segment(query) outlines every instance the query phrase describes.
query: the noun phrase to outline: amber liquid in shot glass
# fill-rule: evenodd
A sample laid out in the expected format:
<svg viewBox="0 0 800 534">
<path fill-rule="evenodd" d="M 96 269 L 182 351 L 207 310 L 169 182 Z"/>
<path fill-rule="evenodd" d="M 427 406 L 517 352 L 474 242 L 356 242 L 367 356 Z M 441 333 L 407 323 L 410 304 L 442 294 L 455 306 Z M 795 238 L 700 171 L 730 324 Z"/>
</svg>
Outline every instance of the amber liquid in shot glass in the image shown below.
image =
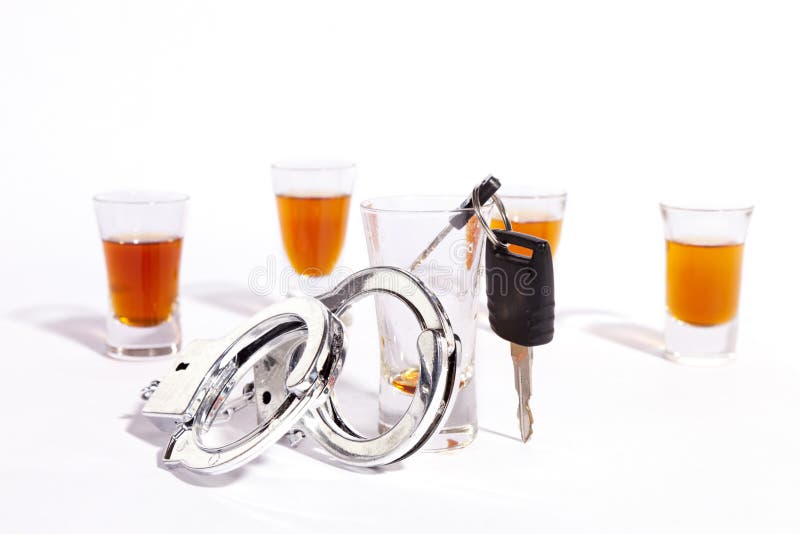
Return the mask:
<svg viewBox="0 0 800 534">
<path fill-rule="evenodd" d="M 511 185 L 503 188 L 499 194 L 511 223 L 511 230 L 521 233 L 534 236 L 548 241 L 554 255 L 559 244 L 566 201 L 566 192 L 560 189 L 544 189 L 532 187 Z M 497 229 L 506 229 L 497 210 L 494 209 L 490 228 Z M 509 250 L 514 253 L 529 256 L 531 251 L 516 245 L 510 245 Z"/>
<path fill-rule="evenodd" d="M 277 204 L 278 218 L 285 253 L 293 272 L 287 280 L 288 286 L 281 291 L 293 296 L 319 295 L 334 287 L 343 274 L 336 268 L 345 240 L 351 195 L 356 174 L 356 167 L 352 162 L 323 160 L 297 160 L 275 163 L 271 167 L 271 178 Z"/>
<path fill-rule="evenodd" d="M 167 236 L 134 236 L 109 237 L 102 242 L 106 261 L 112 309 L 117 319 L 122 323 L 130 326 L 143 327 L 155 326 L 169 319 L 178 295 L 178 277 L 181 253 L 182 238 Z"/>
<path fill-rule="evenodd" d="M 686 323 L 697 326 L 712 326 L 724 324 L 734 319 L 737 315 L 742 267 L 743 244 L 704 245 L 683 243 L 667 240 L 667 307 L 672 316 Z"/>
<path fill-rule="evenodd" d="M 319 196 L 280 194 L 276 195 L 280 225 L 284 247 L 290 262 L 295 272 L 309 276 L 322 276 L 330 274 L 335 266 L 344 244 L 350 200 L 350 195 Z"/>
<path fill-rule="evenodd" d="M 560 239 L 562 224 L 562 220 L 537 220 L 533 218 L 520 220 L 512 220 L 511 223 L 512 230 L 518 232 L 548 240 L 553 254 L 555 253 Z M 510 251 L 518 254 L 530 256 L 530 251 L 517 245 L 512 245 L 508 246 Z M 492 218 L 491 225 L 491 229 L 504 229 L 505 227 L 501 219 L 497 218 Z"/>
</svg>

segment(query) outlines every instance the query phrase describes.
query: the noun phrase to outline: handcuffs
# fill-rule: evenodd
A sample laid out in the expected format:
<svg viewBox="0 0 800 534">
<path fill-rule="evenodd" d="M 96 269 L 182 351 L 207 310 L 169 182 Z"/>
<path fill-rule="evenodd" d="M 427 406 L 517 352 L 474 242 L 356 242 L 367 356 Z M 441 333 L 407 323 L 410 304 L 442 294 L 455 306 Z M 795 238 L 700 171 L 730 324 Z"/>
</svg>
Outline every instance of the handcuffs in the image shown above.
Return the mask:
<svg viewBox="0 0 800 534">
<path fill-rule="evenodd" d="M 354 273 L 330 291 L 318 297 L 291 298 L 265 308 L 224 337 L 214 340 L 197 340 L 190 343 L 177 355 L 175 366 L 163 379 L 146 388 L 143 414 L 171 434 L 162 459 L 166 466 L 181 466 L 194 472 L 217 473 L 230 471 L 253 459 L 285 435 L 310 436 L 333 458 L 349 466 L 374 467 L 399 461 L 418 451 L 446 419 L 454 399 L 460 343 L 438 298 L 416 277 L 407 271 L 392 267 L 373 267 Z M 406 304 L 417 317 L 421 330 L 417 340 L 419 359 L 419 380 L 408 410 L 393 427 L 377 437 L 367 439 L 352 428 L 338 411 L 334 387 L 347 354 L 347 334 L 340 317 L 354 301 L 373 293 L 392 295 Z M 245 385 L 245 402 L 256 403 L 257 425 L 247 433 L 225 445 L 208 445 L 202 439 L 214 423 L 230 411 L 226 404 L 234 389 L 251 371 L 254 381 Z"/>
</svg>

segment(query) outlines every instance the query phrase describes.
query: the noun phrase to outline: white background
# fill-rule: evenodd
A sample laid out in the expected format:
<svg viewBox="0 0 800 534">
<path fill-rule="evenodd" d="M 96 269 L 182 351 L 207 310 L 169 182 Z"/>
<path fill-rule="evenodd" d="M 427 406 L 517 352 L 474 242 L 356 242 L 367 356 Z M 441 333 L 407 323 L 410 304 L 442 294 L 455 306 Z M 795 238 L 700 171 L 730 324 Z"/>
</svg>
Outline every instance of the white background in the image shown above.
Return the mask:
<svg viewBox="0 0 800 534">
<path fill-rule="evenodd" d="M 11 533 L 26 530 L 124 531 L 220 525 L 319 531 L 331 521 L 358 530 L 406 531 L 434 524 L 461 529 L 507 525 L 543 531 L 798 531 L 800 401 L 796 303 L 800 297 L 795 183 L 800 175 L 800 10 L 791 1 L 553 2 L 243 2 L 95 1 L 49 2 L 0 0 L 0 320 L 6 405 L 0 448 L 0 528 Z M 360 172 L 353 198 L 400 193 L 465 193 L 490 171 L 507 183 L 560 185 L 570 192 L 557 266 L 558 339 L 538 352 L 535 369 L 536 437 L 526 447 L 503 436 L 512 390 L 503 345 L 481 331 L 478 376 L 482 431 L 474 445 L 456 454 L 416 456 L 397 469 L 369 475 L 342 470 L 281 446 L 234 476 L 211 480 L 177 475 L 155 468 L 161 436 L 135 419 L 137 388 L 164 371 L 164 363 L 122 364 L 98 355 L 106 292 L 102 256 L 90 199 L 97 191 L 126 187 L 176 189 L 192 195 L 182 267 L 184 326 L 188 338 L 222 335 L 255 304 L 246 287 L 249 272 L 281 251 L 268 170 L 269 162 L 304 155 L 356 160 Z M 757 205 L 746 247 L 739 362 L 722 369 L 689 369 L 653 357 L 663 312 L 663 241 L 657 202 L 665 197 L 744 197 Z M 378 367 L 368 349 L 349 361 L 347 384 L 374 390 Z M 356 269 L 367 264 L 358 211 L 354 204 L 343 263 Z"/>
</svg>

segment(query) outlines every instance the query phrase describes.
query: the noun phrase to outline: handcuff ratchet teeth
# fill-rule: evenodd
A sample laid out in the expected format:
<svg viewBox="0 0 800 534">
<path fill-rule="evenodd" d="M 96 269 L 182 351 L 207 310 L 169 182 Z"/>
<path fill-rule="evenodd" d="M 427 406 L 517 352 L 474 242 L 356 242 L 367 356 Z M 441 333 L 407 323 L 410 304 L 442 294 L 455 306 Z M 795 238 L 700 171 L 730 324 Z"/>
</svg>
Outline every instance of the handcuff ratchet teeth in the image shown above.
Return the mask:
<svg viewBox="0 0 800 534">
<path fill-rule="evenodd" d="M 421 448 L 447 418 L 454 397 L 460 343 L 439 300 L 418 278 L 404 270 L 391 267 L 373 267 L 353 274 L 327 293 L 316 298 L 292 298 L 269 306 L 220 339 L 192 341 L 178 354 L 174 368 L 159 382 L 154 382 L 144 390 L 147 399 L 142 412 L 161 428 L 172 433 L 163 455 L 165 466 L 178 465 L 195 472 L 216 473 L 229 471 L 251 460 L 286 434 L 311 436 L 329 455 L 347 465 L 369 467 L 384 465 L 404 459 Z M 352 303 L 367 295 L 376 293 L 392 295 L 406 304 L 417 317 L 421 330 L 417 340 L 420 367 L 419 382 L 408 410 L 392 428 L 377 437 L 367 439 L 352 428 L 337 408 L 334 386 L 344 363 L 347 350 L 347 336 L 340 317 Z M 256 403 L 257 425 L 246 434 L 225 445 L 205 445 L 203 438 L 213 425 L 222 421 L 247 403 Z M 254 380 L 245 386 L 245 395 L 226 404 L 236 386 L 252 373 Z"/>
</svg>

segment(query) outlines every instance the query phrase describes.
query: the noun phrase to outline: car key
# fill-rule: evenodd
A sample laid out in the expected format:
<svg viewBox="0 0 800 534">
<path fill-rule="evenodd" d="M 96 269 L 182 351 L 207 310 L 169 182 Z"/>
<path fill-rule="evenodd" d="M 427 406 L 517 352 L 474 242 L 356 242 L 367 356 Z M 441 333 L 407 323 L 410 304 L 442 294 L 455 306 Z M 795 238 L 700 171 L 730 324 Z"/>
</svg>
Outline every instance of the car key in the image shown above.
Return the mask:
<svg viewBox="0 0 800 534">
<path fill-rule="evenodd" d="M 532 433 L 533 418 L 530 405 L 533 347 L 549 343 L 554 336 L 554 304 L 552 256 L 549 243 L 545 240 L 532 236 L 508 230 L 492 230 L 494 239 L 487 237 L 485 257 L 487 302 L 490 326 L 497 335 L 510 342 L 511 353 L 515 376 L 515 384 L 518 395 L 518 416 L 522 441 L 527 443 Z M 528 257 L 510 252 L 508 248 L 509 243 L 532 250 L 532 255 Z"/>
<path fill-rule="evenodd" d="M 409 271 L 414 272 L 439 245 L 453 229 L 460 229 L 464 227 L 473 216 L 472 212 L 468 211 L 471 208 L 477 212 L 476 205 L 478 209 L 482 206 L 497 192 L 501 185 L 499 180 L 490 174 L 479 184 L 475 188 L 472 195 L 463 201 L 457 209 L 461 211 L 452 217 L 449 222 L 409 266 Z"/>
</svg>

